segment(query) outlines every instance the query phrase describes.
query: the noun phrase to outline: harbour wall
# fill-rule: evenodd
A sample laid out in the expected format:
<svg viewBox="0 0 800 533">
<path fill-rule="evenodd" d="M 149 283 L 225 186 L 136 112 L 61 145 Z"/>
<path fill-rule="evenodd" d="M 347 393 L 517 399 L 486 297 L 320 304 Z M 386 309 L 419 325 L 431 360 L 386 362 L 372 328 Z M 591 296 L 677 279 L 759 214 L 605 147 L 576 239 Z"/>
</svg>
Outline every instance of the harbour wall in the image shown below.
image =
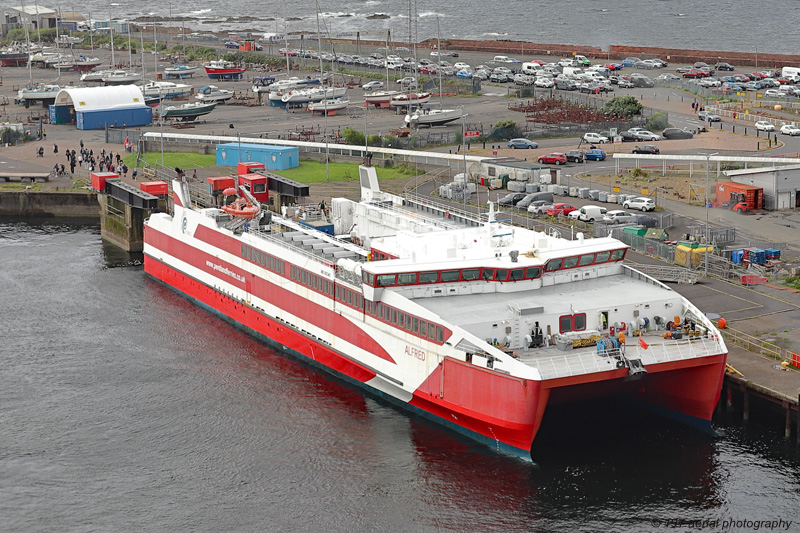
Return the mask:
<svg viewBox="0 0 800 533">
<path fill-rule="evenodd" d="M 96 193 L 88 191 L 67 192 L 63 191 L 5 191 L 0 193 L 0 216 L 62 217 L 99 217 L 100 212 Z"/>
</svg>

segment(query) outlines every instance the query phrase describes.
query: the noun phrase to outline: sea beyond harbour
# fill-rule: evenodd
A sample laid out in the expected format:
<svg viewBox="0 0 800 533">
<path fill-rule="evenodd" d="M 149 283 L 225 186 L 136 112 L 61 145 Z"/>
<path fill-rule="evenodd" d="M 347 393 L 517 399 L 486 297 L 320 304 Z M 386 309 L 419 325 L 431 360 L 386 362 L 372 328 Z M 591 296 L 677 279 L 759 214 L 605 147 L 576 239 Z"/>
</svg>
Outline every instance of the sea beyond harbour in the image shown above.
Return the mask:
<svg viewBox="0 0 800 533">
<path fill-rule="evenodd" d="M 648 46 L 688 49 L 795 54 L 797 50 L 785 17 L 792 12 L 793 4 L 778 0 L 747 1 L 743 0 L 656 0 L 646 3 L 635 0 L 604 2 L 584 0 L 506 0 L 489 4 L 481 0 L 463 0 L 457 4 L 441 0 L 418 1 L 411 11 L 411 25 L 409 25 L 409 2 L 394 0 L 327 0 L 294 2 L 267 0 L 255 3 L 247 0 L 237 0 L 201 5 L 184 0 L 144 5 L 138 2 L 107 2 L 89 0 L 75 9 L 94 20 L 121 19 L 134 21 L 139 17 L 151 15 L 163 17 L 165 23 L 199 32 L 236 31 L 251 31 L 275 34 L 317 31 L 316 14 L 318 9 L 329 33 L 334 36 L 360 32 L 363 39 L 384 40 L 389 29 L 393 41 L 419 41 L 435 37 L 477 40 L 509 39 L 540 43 L 596 46 L 606 49 L 611 45 Z"/>
<path fill-rule="evenodd" d="M 4 326 L 0 335 L 0 514 L 3 532 L 144 531 L 389 532 L 466 531 L 495 532 L 524 531 L 800 531 L 796 513 L 800 505 L 800 453 L 782 438 L 782 413 L 760 415 L 743 428 L 740 413 L 720 411 L 714 422 L 716 438 L 609 400 L 548 411 L 536 445 L 537 465 L 502 456 L 430 422 L 393 407 L 257 341 L 143 274 L 140 257 L 126 254 L 102 242 L 98 225 L 91 223 L 3 219 L 0 223 L 0 265 Z"/>
</svg>

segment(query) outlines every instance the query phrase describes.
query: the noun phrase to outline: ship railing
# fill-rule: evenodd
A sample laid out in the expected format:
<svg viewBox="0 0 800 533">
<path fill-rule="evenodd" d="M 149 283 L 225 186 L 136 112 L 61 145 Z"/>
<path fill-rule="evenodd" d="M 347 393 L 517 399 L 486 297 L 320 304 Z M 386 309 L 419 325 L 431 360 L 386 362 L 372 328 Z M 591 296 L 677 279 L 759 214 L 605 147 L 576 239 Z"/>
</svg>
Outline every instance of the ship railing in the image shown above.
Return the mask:
<svg viewBox="0 0 800 533">
<path fill-rule="evenodd" d="M 724 353 L 724 346 L 714 334 L 707 337 L 696 337 L 677 340 L 671 339 L 661 339 L 657 342 L 652 341 L 645 350 L 640 344 L 626 345 L 625 354 L 626 359 L 640 359 L 645 368 L 649 365 L 704 357 Z M 618 359 L 612 356 L 601 357 L 594 349 L 581 349 L 562 355 L 546 357 L 538 357 L 526 362 L 537 369 L 543 379 L 553 379 L 615 370 Z M 651 335 L 644 338 L 650 340 Z"/>
</svg>

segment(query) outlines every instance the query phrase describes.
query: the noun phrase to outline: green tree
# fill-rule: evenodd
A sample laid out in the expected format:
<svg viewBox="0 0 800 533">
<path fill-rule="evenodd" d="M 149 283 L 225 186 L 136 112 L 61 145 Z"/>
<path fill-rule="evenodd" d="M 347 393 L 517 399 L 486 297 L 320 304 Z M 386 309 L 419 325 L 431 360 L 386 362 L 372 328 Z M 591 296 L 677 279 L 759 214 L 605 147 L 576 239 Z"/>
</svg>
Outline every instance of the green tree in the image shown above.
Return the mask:
<svg viewBox="0 0 800 533">
<path fill-rule="evenodd" d="M 607 116 L 616 116 L 622 118 L 630 118 L 641 113 L 643 105 L 633 96 L 625 96 L 623 97 L 615 97 L 606 102 L 602 110 L 603 114 Z"/>
<path fill-rule="evenodd" d="M 647 123 L 646 128 L 651 131 L 662 131 L 666 128 L 670 126 L 668 119 L 668 114 L 665 112 L 658 112 L 651 116 Z"/>
<path fill-rule="evenodd" d="M 361 146 L 365 145 L 365 138 L 363 132 L 352 128 L 347 126 L 342 132 L 342 137 L 346 140 L 347 144 Z"/>
</svg>

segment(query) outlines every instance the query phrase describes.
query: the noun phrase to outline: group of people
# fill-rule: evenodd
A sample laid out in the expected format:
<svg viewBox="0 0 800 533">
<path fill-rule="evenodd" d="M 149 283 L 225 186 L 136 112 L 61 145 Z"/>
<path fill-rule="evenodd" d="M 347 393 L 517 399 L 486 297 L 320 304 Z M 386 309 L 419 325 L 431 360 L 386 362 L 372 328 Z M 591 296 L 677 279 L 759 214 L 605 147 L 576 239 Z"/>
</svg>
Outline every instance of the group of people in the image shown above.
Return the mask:
<svg viewBox="0 0 800 533">
<path fill-rule="evenodd" d="M 55 164 L 53 170 L 57 175 L 62 176 L 67 175 L 66 168 L 69 167 L 69 173 L 74 176 L 76 165 L 91 172 L 115 172 L 126 178 L 129 170 L 128 166 L 122 161 L 122 157 L 119 153 L 115 153 L 110 150 L 107 154 L 104 148 L 100 153 L 95 154 L 93 150 L 84 146 L 83 139 L 80 142 L 80 151 L 67 149 L 65 152 L 66 164 Z M 40 146 L 37 150 L 37 157 L 43 157 L 44 153 L 44 149 Z M 58 145 L 54 143 L 53 153 L 58 155 Z M 136 179 L 136 171 L 134 168 L 133 175 L 133 179 Z"/>
</svg>

